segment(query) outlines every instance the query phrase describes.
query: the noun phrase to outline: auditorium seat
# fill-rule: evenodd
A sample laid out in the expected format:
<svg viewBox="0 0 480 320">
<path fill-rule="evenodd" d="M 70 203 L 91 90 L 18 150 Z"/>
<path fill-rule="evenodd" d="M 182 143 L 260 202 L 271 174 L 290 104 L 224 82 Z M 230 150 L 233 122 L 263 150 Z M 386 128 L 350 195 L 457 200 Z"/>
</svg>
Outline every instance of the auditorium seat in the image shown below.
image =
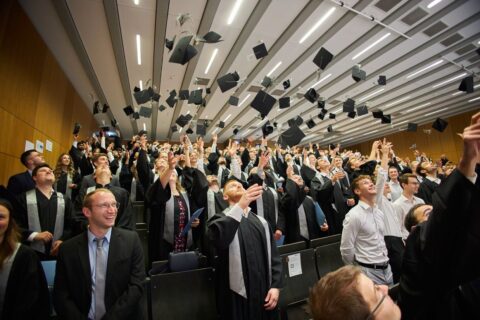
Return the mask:
<svg viewBox="0 0 480 320">
<path fill-rule="evenodd" d="M 182 272 L 168 273 L 153 275 L 150 280 L 151 292 L 151 311 L 152 319 L 165 319 L 188 320 L 201 318 L 206 320 L 213 319 L 217 319 L 215 298 L 214 283 L 214 276 L 212 268 L 199 269 Z"/>
<path fill-rule="evenodd" d="M 337 234 L 329 236 L 320 238 L 312 239 L 309 242 L 309 248 L 316 248 L 323 245 L 327 245 L 333 243 L 340 242 L 341 240 L 341 234 Z"/>
<path fill-rule="evenodd" d="M 140 239 L 142 245 L 144 256 L 146 271 L 148 267 L 148 258 L 147 260 L 148 254 L 148 230 L 144 229 L 137 229 L 136 231 Z"/>
<path fill-rule="evenodd" d="M 285 319 L 291 320 L 302 319 L 310 319 L 311 317 L 306 310 L 308 297 L 310 288 L 315 284 L 318 279 L 315 263 L 315 253 L 313 249 L 307 249 L 297 252 L 292 252 L 288 254 L 282 254 L 281 256 L 283 267 L 284 287 L 281 292 L 279 302 L 279 306 L 282 320 Z M 302 267 L 297 269 L 299 274 L 290 276 L 295 266 Z M 294 259 L 299 256 L 300 258 L 300 265 L 294 265 Z"/>
<path fill-rule="evenodd" d="M 51 304 L 50 308 L 51 312 L 51 315 L 55 315 L 55 312 L 53 308 L 53 293 L 54 281 L 56 269 L 56 263 L 55 259 L 50 261 L 41 261 L 41 263 L 47 282 L 48 287 L 50 294 L 50 300 Z"/>
<path fill-rule="evenodd" d="M 282 255 L 303 250 L 307 248 L 307 244 L 306 241 L 301 241 L 299 242 L 298 242 L 287 244 L 281 246 L 277 246 L 279 255 Z"/>
<path fill-rule="evenodd" d="M 344 264 L 341 257 L 340 248 L 340 242 L 335 242 L 337 243 L 332 243 L 315 248 L 316 267 L 319 279 L 329 272 L 334 271 L 343 266 Z"/>
<path fill-rule="evenodd" d="M 132 203 L 135 215 L 136 223 L 144 223 L 146 222 L 144 216 L 144 203 L 140 201 L 136 201 Z"/>
</svg>

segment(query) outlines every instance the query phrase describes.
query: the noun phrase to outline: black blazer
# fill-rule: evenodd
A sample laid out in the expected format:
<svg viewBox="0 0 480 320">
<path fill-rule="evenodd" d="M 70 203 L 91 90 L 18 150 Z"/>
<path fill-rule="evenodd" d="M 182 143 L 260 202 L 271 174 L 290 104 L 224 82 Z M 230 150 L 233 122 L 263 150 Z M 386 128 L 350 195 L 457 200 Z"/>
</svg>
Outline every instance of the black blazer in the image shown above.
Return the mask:
<svg viewBox="0 0 480 320">
<path fill-rule="evenodd" d="M 108 258 L 105 291 L 105 305 L 107 313 L 102 319 L 144 319 L 143 310 L 140 303 L 143 292 L 143 283 L 145 279 L 144 262 L 144 256 L 138 235 L 134 232 L 113 227 L 110 242 Z M 87 231 L 65 242 L 60 248 L 57 264 L 54 287 L 54 303 L 55 309 L 60 319 L 86 319 L 91 305 L 91 279 Z"/>
<path fill-rule="evenodd" d="M 32 177 L 28 171 L 25 171 L 25 172 L 14 175 L 10 177 L 8 182 L 7 189 L 7 190 L 13 194 L 17 195 L 32 189 L 35 188 L 35 183 Z"/>
</svg>

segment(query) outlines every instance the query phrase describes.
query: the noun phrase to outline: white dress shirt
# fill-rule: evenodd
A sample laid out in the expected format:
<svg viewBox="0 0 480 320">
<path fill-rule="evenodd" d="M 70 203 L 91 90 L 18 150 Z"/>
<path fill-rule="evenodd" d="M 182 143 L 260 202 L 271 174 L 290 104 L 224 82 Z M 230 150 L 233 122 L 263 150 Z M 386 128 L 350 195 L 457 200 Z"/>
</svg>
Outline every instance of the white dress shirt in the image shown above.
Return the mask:
<svg viewBox="0 0 480 320">
<path fill-rule="evenodd" d="M 405 227 L 404 221 L 407 214 L 412 207 L 417 204 L 422 204 L 426 203 L 422 199 L 415 196 L 414 195 L 411 201 L 408 199 L 402 194 L 393 204 L 395 208 L 396 212 L 397 215 L 401 225 L 402 237 L 404 239 L 408 238 L 409 233 Z"/>
<path fill-rule="evenodd" d="M 352 264 L 356 260 L 363 263 L 370 264 L 385 264 L 388 260 L 387 250 L 384 239 L 385 224 L 384 223 L 384 214 L 380 211 L 376 205 L 372 207 L 360 200 L 359 203 L 348 212 L 344 220 L 340 249 L 343 261 L 347 264 Z"/>
<path fill-rule="evenodd" d="M 388 183 L 390 187 L 391 191 L 391 197 L 392 202 L 396 201 L 401 195 L 403 191 L 403 190 L 399 182 L 398 181 L 396 182 L 390 180 Z"/>
<path fill-rule="evenodd" d="M 385 230 L 383 235 L 388 236 L 402 237 L 401 225 L 402 223 L 400 222 L 394 206 L 393 206 L 392 202 L 387 199 L 383 194 L 384 188 L 388 174 L 386 170 L 380 168 L 378 172 L 376 182 L 376 186 L 377 194 L 376 203 L 380 211 L 383 212 L 384 216 Z"/>
</svg>

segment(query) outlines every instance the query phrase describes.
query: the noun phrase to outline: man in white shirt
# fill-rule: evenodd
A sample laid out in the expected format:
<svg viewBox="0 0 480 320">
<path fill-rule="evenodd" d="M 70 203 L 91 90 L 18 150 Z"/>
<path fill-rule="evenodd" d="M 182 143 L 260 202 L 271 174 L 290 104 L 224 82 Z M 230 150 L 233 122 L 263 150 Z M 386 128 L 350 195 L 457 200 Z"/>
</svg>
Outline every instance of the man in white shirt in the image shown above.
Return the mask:
<svg viewBox="0 0 480 320">
<path fill-rule="evenodd" d="M 391 166 L 388 170 L 388 174 L 389 180 L 388 184 L 390 185 L 391 195 L 391 202 L 395 201 L 399 198 L 402 193 L 402 188 L 398 179 L 399 175 L 398 170 L 396 167 Z"/>
<path fill-rule="evenodd" d="M 403 191 L 401 195 L 393 204 L 395 208 L 398 218 L 402 232 L 402 237 L 404 240 L 408 237 L 409 233 L 405 227 L 404 223 L 405 217 L 409 211 L 414 205 L 419 204 L 423 204 L 425 203 L 422 199 L 415 196 L 418 191 L 419 187 L 419 182 L 414 174 L 405 174 L 400 177 L 400 181 Z"/>
<path fill-rule="evenodd" d="M 380 211 L 375 203 L 377 195 L 377 191 L 374 184 L 369 176 L 361 175 L 352 181 L 352 190 L 359 198 L 358 204 L 349 211 L 344 220 L 340 249 L 343 261 L 347 264 L 358 264 L 365 274 L 375 283 L 389 285 L 393 284 L 393 275 L 389 263 L 388 254 L 384 239 L 385 232 L 384 213 Z"/>
</svg>

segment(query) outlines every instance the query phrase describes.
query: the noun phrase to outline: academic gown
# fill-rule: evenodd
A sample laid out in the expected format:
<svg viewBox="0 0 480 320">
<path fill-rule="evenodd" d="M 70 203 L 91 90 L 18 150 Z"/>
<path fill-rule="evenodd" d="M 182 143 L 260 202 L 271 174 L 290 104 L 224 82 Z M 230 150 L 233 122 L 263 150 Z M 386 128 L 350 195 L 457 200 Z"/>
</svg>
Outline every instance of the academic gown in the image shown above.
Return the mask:
<svg viewBox="0 0 480 320">
<path fill-rule="evenodd" d="M 0 319 L 18 320 L 33 319 L 37 319 L 42 320 L 50 318 L 50 296 L 44 272 L 36 253 L 31 249 L 24 245 L 20 245 L 12 265 L 7 284 L 3 306 L 3 310 L 1 310 Z"/>
<path fill-rule="evenodd" d="M 56 182 L 56 191 L 57 191 L 65 195 L 68 187 L 67 184 L 67 174 L 66 172 L 62 172 L 59 178 Z M 71 201 L 74 202 L 79 191 L 80 184 L 82 179 L 81 175 L 77 172 L 74 172 L 72 180 L 72 183 L 77 185 L 77 187 L 73 189 L 71 189 Z"/>
<path fill-rule="evenodd" d="M 338 225 L 342 222 L 344 217 L 339 216 L 339 213 L 332 207 L 332 203 L 334 203 L 334 187 L 330 179 L 326 178 L 322 181 L 317 177 L 312 179 L 310 190 L 310 193 L 313 199 L 317 201 L 320 206 L 326 217 L 327 223 L 329 226 L 329 234 L 336 234 L 341 233 L 341 229 L 338 228 Z"/>
<path fill-rule="evenodd" d="M 275 200 L 274 196 L 269 188 L 263 190 L 261 198 L 263 205 L 263 216 L 269 224 L 271 229 L 275 232 L 277 229 L 277 222 L 275 214 Z M 256 174 L 251 174 L 248 179 L 248 185 L 249 187 L 256 184 L 259 185 L 263 185 L 263 180 Z M 257 205 L 257 201 L 253 201 L 250 205 L 252 212 L 258 212 Z M 280 220 L 280 209 L 278 215 Z M 279 197 L 278 193 L 276 197 Z M 276 205 L 279 207 L 279 204 Z"/>
<path fill-rule="evenodd" d="M 222 213 L 216 214 L 209 223 L 209 236 L 218 252 L 217 277 L 219 291 L 217 305 L 222 319 L 239 320 L 243 319 L 247 320 L 278 319 L 278 310 L 266 311 L 264 307 L 264 301 L 269 288 L 282 288 L 282 265 L 272 233 L 270 231 L 271 261 L 271 267 L 272 281 L 269 285 L 268 257 L 265 230 L 262 224 L 256 215 L 250 211 L 247 218 L 242 218 L 240 222 Z M 238 234 L 245 286 L 248 300 L 229 289 L 229 246 L 238 230 Z"/>
<path fill-rule="evenodd" d="M 421 183 L 419 187 L 418 192 L 416 195 L 417 196 L 423 200 L 424 200 L 425 204 L 432 204 L 432 196 L 433 194 L 437 189 L 440 185 L 426 178 L 425 177 L 422 183 Z"/>
</svg>

